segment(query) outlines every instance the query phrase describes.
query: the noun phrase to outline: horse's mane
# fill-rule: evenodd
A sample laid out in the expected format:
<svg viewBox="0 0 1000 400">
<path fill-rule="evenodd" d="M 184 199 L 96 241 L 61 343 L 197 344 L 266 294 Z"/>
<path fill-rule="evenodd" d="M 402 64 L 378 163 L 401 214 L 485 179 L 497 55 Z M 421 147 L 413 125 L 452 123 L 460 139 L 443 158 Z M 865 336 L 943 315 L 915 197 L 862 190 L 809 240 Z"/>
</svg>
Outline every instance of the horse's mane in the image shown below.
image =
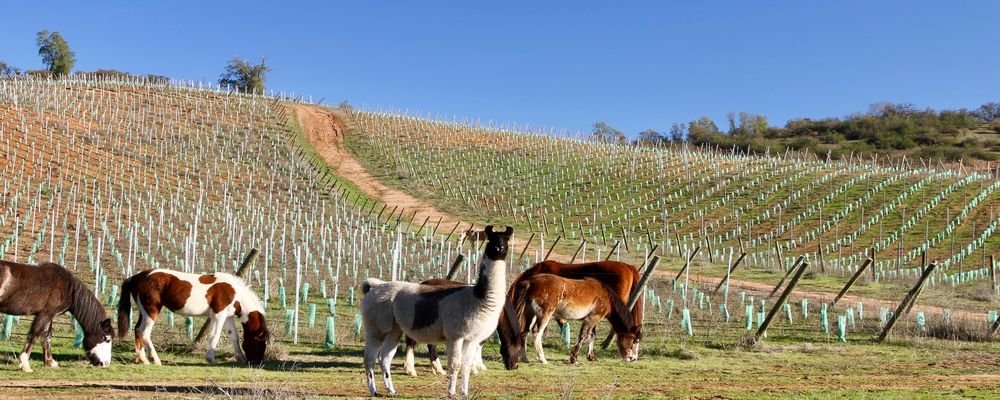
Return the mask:
<svg viewBox="0 0 1000 400">
<path fill-rule="evenodd" d="M 214 275 L 224 277 L 223 281 L 233 285 L 239 300 L 248 307 L 245 309 L 253 311 L 259 311 L 264 315 L 265 311 L 261 301 L 257 295 L 247 284 L 245 280 L 237 276 L 228 273 L 218 272 Z"/>
<path fill-rule="evenodd" d="M 103 306 L 97 298 L 93 291 L 66 269 L 55 264 L 51 264 L 58 267 L 59 273 L 66 281 L 68 286 L 68 291 L 71 298 L 71 303 L 69 311 L 80 325 L 87 331 L 90 332 L 98 330 L 101 323 L 108 317 Z"/>
<path fill-rule="evenodd" d="M 598 281 L 606 292 L 607 296 L 611 302 L 612 310 L 607 319 L 611 324 L 614 330 L 618 332 L 622 332 L 632 330 L 636 325 L 636 320 L 633 312 L 629 310 L 628 306 L 622 301 L 615 290 L 607 285 Z M 586 278 L 589 280 L 593 278 Z"/>
</svg>

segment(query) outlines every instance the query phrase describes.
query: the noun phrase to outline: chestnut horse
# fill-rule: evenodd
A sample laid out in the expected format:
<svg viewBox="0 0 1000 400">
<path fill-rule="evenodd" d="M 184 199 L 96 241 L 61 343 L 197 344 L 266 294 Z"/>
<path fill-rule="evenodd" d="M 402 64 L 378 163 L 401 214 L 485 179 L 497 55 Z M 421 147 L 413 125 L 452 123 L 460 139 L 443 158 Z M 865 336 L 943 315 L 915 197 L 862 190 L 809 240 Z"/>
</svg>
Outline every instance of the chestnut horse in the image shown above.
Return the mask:
<svg viewBox="0 0 1000 400">
<path fill-rule="evenodd" d="M 547 362 L 543 350 L 542 342 L 547 324 L 552 317 L 562 321 L 573 320 L 583 320 L 578 339 L 571 352 L 569 363 L 576 363 L 579 349 L 584 341 L 588 342 L 588 360 L 595 361 L 596 357 L 593 347 L 597 323 L 602 319 L 607 318 L 616 334 L 619 353 L 626 362 L 636 361 L 638 354 L 638 345 L 642 337 L 634 318 L 621 298 L 608 286 L 593 278 L 572 279 L 550 274 L 538 274 L 519 282 L 514 289 L 516 300 L 515 307 L 522 330 L 521 335 L 525 337 L 530 330 L 535 334 L 534 347 L 539 361 L 543 364 Z"/>
<path fill-rule="evenodd" d="M 514 290 L 519 282 L 535 275 L 546 273 L 574 279 L 594 278 L 613 290 L 623 302 L 627 302 L 631 292 L 638 284 L 640 276 L 638 270 L 632 265 L 614 261 L 603 261 L 573 264 L 568 264 L 547 260 L 539 263 L 526 270 L 513 280 L 507 295 L 507 301 L 510 305 L 516 300 Z M 506 307 L 500 317 L 498 332 L 501 340 L 500 351 L 504 362 L 505 368 L 509 370 L 516 369 L 518 360 L 523 354 L 524 338 L 520 333 L 522 329 L 517 326 L 516 318 L 508 318 Z M 632 311 L 633 318 L 639 328 L 637 332 L 641 337 L 641 329 L 643 318 L 643 309 L 642 292 Z"/>
<path fill-rule="evenodd" d="M 154 324 L 163 306 L 180 315 L 209 317 L 207 361 L 215 365 L 215 349 L 220 338 L 221 331 L 225 328 L 232 344 L 237 361 L 256 365 L 263 361 L 269 335 L 264 316 L 264 310 L 259 299 L 240 278 L 224 273 L 200 275 L 163 269 L 153 269 L 140 272 L 122 282 L 122 292 L 118 307 L 119 334 L 123 337 L 127 329 L 132 298 L 134 299 L 141 315 L 135 326 L 135 349 L 137 362 L 149 364 L 144 348 L 148 349 L 154 364 L 161 365 L 150 335 Z M 234 318 L 239 318 L 243 326 L 244 338 L 241 349 Z"/>
<path fill-rule="evenodd" d="M 80 325 L 84 332 L 83 346 L 90 362 L 96 366 L 108 366 L 111 360 L 112 350 L 111 341 L 114 334 L 111 320 L 107 318 L 104 308 L 91 290 L 71 273 L 61 266 L 51 263 L 44 263 L 36 266 L 4 261 L 0 261 L 0 313 L 12 315 L 34 315 L 35 317 L 28 333 L 26 343 L 18 358 L 20 368 L 26 372 L 33 372 L 28 363 L 35 338 L 40 336 L 42 340 L 45 366 L 58 367 L 58 363 L 53 359 L 50 344 L 53 320 L 56 315 L 69 311 Z"/>
</svg>

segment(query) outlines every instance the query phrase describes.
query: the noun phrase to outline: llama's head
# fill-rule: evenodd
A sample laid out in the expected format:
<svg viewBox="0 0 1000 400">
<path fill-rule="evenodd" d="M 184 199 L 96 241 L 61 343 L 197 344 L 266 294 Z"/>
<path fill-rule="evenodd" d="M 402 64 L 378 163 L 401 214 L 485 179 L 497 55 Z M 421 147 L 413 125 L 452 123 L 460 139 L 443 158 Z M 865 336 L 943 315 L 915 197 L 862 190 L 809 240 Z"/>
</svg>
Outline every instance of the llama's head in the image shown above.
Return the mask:
<svg viewBox="0 0 1000 400">
<path fill-rule="evenodd" d="M 510 237 L 511 239 L 513 232 L 513 227 L 507 226 L 505 232 L 494 232 L 491 224 L 484 229 L 487 236 L 487 242 L 485 252 L 486 257 L 491 260 L 503 260 L 507 258 L 508 254 Z"/>
</svg>

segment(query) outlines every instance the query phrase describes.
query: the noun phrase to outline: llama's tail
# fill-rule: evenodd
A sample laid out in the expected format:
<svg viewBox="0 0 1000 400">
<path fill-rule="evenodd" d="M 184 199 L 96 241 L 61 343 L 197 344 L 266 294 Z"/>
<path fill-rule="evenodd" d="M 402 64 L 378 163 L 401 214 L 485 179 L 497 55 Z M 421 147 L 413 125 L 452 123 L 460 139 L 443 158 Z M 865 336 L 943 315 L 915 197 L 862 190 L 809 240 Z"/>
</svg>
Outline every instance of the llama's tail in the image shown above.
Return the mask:
<svg viewBox="0 0 1000 400">
<path fill-rule="evenodd" d="M 376 278 L 369 278 L 361 283 L 360 288 L 363 294 L 367 294 L 371 290 L 373 286 L 376 286 L 386 282 Z"/>
<path fill-rule="evenodd" d="M 117 307 L 118 319 L 118 337 L 123 338 L 128 330 L 129 316 L 131 309 L 131 302 L 133 295 L 133 291 L 135 280 L 146 272 L 142 272 L 129 278 L 122 282 L 120 296 Z"/>
</svg>

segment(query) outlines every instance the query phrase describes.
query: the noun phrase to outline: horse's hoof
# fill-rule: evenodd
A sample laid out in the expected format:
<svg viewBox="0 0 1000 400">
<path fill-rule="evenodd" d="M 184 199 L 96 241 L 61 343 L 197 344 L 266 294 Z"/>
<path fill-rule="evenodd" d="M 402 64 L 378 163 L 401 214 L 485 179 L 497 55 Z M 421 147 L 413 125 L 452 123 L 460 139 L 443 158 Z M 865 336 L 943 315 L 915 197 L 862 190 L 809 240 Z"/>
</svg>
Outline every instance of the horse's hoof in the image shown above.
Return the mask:
<svg viewBox="0 0 1000 400">
<path fill-rule="evenodd" d="M 162 365 L 160 360 L 159 359 L 155 359 L 157 360 L 154 360 L 153 364 L 158 366 L 161 365 Z"/>
<path fill-rule="evenodd" d="M 45 363 L 45 364 L 47 367 L 54 368 L 59 368 L 59 364 L 54 360 L 50 360 Z"/>
<path fill-rule="evenodd" d="M 587 359 L 592 362 L 597 361 L 597 357 L 594 355 L 588 355 Z"/>
<path fill-rule="evenodd" d="M 21 367 L 22 371 L 28 373 L 33 373 L 33 370 L 29 367 Z"/>
</svg>

